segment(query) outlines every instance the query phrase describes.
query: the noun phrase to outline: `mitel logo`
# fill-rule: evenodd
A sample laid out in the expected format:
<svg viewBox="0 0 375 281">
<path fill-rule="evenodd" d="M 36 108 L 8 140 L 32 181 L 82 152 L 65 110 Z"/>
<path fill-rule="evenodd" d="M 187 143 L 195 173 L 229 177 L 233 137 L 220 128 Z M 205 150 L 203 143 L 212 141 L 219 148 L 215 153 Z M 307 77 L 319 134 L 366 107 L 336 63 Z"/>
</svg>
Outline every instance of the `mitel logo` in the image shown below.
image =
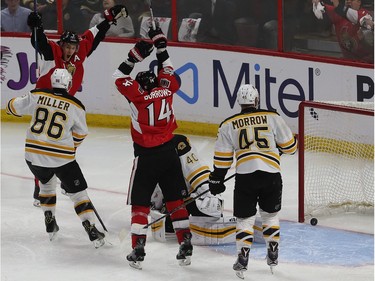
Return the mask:
<svg viewBox="0 0 375 281">
<path fill-rule="evenodd" d="M 298 81 L 292 78 L 288 78 L 280 82 L 278 78 L 271 73 L 271 69 L 267 68 L 262 69 L 259 64 L 254 64 L 254 70 L 253 79 L 249 80 L 252 74 L 250 70 L 251 68 L 249 63 L 242 63 L 237 78 L 233 91 L 231 91 L 226 78 L 221 62 L 217 60 L 213 60 L 213 66 L 214 106 L 219 108 L 219 84 L 225 89 L 225 93 L 230 106 L 232 109 L 234 107 L 236 100 L 236 94 L 241 84 L 246 83 L 254 83 L 259 92 L 260 92 L 261 98 L 265 99 L 265 105 L 268 110 L 274 110 L 279 107 L 282 110 L 284 114 L 292 118 L 298 117 L 298 103 L 305 100 L 314 100 L 314 72 L 313 68 L 307 68 L 306 78 L 307 84 L 303 85 Z M 279 106 L 275 107 L 272 103 L 271 95 L 277 95 L 277 99 Z M 291 101 L 297 101 L 293 108 L 288 107 L 287 104 Z M 275 92 L 275 85 L 277 90 Z"/>
</svg>

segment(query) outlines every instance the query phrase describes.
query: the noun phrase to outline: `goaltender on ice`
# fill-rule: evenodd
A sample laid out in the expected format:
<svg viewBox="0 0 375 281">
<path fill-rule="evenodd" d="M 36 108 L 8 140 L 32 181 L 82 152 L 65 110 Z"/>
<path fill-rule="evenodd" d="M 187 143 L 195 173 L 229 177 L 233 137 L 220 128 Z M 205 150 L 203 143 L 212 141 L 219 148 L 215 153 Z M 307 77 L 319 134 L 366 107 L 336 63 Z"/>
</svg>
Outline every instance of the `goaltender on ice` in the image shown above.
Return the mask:
<svg viewBox="0 0 375 281">
<path fill-rule="evenodd" d="M 221 245 L 235 242 L 236 223 L 237 219 L 233 216 L 224 216 L 223 211 L 224 205 L 224 201 L 220 195 L 212 195 L 208 190 L 208 180 L 210 172 L 209 167 L 201 159 L 196 149 L 188 137 L 175 133 L 173 141 L 180 159 L 182 171 L 185 179 L 186 185 L 181 191 L 185 201 L 191 198 L 198 198 L 186 206 L 190 216 L 189 217 L 190 228 L 192 235 L 192 244 L 197 245 Z M 152 221 L 160 220 L 151 225 L 152 236 L 156 241 L 163 242 L 170 240 L 175 239 L 174 230 L 170 217 L 165 215 L 167 213 L 163 196 L 161 189 L 157 186 L 151 198 L 151 209 L 150 214 Z M 259 243 L 264 243 L 262 231 L 262 223 L 258 214 L 254 227 L 254 242 Z M 163 219 L 159 220 L 162 216 Z"/>
</svg>

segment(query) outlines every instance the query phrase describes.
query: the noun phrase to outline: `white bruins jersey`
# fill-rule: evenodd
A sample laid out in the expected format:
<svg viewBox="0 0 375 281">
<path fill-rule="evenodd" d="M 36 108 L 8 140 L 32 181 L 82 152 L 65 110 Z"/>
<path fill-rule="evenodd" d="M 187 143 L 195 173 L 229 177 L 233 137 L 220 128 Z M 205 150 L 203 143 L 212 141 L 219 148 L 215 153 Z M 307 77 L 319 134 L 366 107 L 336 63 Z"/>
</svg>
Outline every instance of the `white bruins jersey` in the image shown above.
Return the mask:
<svg viewBox="0 0 375 281">
<path fill-rule="evenodd" d="M 187 137 L 180 135 L 175 135 L 180 137 L 178 139 L 175 137 L 174 141 L 178 140 L 177 141 L 176 146 L 179 156 L 182 168 L 182 171 L 186 181 L 189 188 L 188 192 L 189 194 L 195 191 L 196 189 L 204 184 L 208 183 L 209 173 L 210 175 L 210 170 L 208 166 L 202 163 L 195 148 L 191 146 Z"/>
<path fill-rule="evenodd" d="M 85 109 L 82 103 L 77 99 L 69 95 L 65 90 L 59 89 L 55 92 L 51 89 L 36 89 L 23 96 L 14 98 L 9 101 L 6 108 L 6 112 L 15 116 L 32 115 L 31 122 L 26 134 L 25 153 L 25 159 L 29 161 L 34 165 L 44 167 L 59 167 L 75 160 L 75 150 L 82 142 L 88 133 Z"/>
<path fill-rule="evenodd" d="M 234 156 L 236 160 L 236 174 L 247 174 L 259 170 L 274 173 L 280 172 L 280 156 L 279 152 L 287 154 L 294 154 L 297 149 L 297 142 L 290 129 L 280 115 L 275 111 L 258 110 L 254 108 L 244 110 L 240 113 L 232 116 L 223 121 L 220 125 L 217 138 L 215 145 L 214 160 L 214 164 L 215 168 L 224 169 L 229 169 L 234 161 Z"/>
</svg>

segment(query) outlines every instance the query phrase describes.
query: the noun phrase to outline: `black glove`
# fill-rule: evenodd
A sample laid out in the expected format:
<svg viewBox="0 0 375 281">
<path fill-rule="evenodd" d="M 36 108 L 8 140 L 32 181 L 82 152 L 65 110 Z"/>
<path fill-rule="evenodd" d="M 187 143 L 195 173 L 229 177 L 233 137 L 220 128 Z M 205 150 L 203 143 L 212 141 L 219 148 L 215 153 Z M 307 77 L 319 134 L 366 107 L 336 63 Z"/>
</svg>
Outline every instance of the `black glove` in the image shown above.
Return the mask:
<svg viewBox="0 0 375 281">
<path fill-rule="evenodd" d="M 123 17 L 127 17 L 128 16 L 128 12 L 126 7 L 123 5 L 115 5 L 115 6 L 109 9 L 106 9 L 104 12 L 104 17 L 108 22 L 108 23 L 116 25 L 117 23 L 117 19 L 123 16 Z"/>
<path fill-rule="evenodd" d="M 216 176 L 212 173 L 210 173 L 208 183 L 209 181 L 209 189 L 212 195 L 216 195 L 221 193 L 225 191 L 226 187 L 225 187 L 223 178 Z"/>
<path fill-rule="evenodd" d="M 28 17 L 27 20 L 27 25 L 32 29 L 37 28 L 41 28 L 43 27 L 42 18 L 40 14 L 36 12 L 31 12 Z"/>
<path fill-rule="evenodd" d="M 144 59 L 150 55 L 154 48 L 152 44 L 147 42 L 143 40 L 140 40 L 140 41 L 136 43 L 134 47 L 129 51 L 128 56 L 128 60 L 131 62 L 135 63 L 143 61 L 143 59 Z"/>
<path fill-rule="evenodd" d="M 166 37 L 160 28 L 161 27 L 157 27 L 154 31 L 151 27 L 148 33 L 149 37 L 153 42 L 155 47 L 158 49 L 167 47 L 167 39 Z"/>
</svg>

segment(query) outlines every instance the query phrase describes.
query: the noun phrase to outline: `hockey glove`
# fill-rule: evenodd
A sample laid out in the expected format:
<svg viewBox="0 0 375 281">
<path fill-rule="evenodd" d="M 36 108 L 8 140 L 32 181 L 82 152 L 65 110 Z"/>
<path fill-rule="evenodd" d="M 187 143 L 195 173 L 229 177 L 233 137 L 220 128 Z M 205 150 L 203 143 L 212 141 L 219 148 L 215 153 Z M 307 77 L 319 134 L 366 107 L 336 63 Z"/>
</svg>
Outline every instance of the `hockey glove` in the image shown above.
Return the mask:
<svg viewBox="0 0 375 281">
<path fill-rule="evenodd" d="M 216 176 L 211 172 L 209 176 L 209 189 L 212 195 L 216 195 L 221 193 L 225 191 L 226 187 L 225 187 L 223 178 Z"/>
<path fill-rule="evenodd" d="M 147 42 L 143 40 L 140 40 L 140 41 L 136 43 L 134 47 L 129 51 L 128 56 L 128 60 L 133 63 L 141 62 L 144 59 L 150 55 L 154 48 L 152 44 Z"/>
<path fill-rule="evenodd" d="M 122 5 L 115 5 L 115 6 L 109 9 L 106 9 L 104 12 L 104 17 L 107 21 L 108 23 L 116 25 L 117 23 L 117 19 L 119 19 L 121 17 L 126 17 L 128 16 L 128 12 L 126 7 Z"/>
<path fill-rule="evenodd" d="M 31 29 L 38 28 L 40 28 L 39 29 L 43 27 L 42 18 L 40 14 L 36 12 L 31 12 L 28 17 L 27 20 L 27 24 Z"/>
<path fill-rule="evenodd" d="M 157 49 L 166 48 L 167 46 L 167 39 L 166 37 L 160 28 L 161 27 L 157 27 L 154 31 L 151 27 L 148 33 L 150 39 L 153 41 L 154 45 Z"/>
</svg>

